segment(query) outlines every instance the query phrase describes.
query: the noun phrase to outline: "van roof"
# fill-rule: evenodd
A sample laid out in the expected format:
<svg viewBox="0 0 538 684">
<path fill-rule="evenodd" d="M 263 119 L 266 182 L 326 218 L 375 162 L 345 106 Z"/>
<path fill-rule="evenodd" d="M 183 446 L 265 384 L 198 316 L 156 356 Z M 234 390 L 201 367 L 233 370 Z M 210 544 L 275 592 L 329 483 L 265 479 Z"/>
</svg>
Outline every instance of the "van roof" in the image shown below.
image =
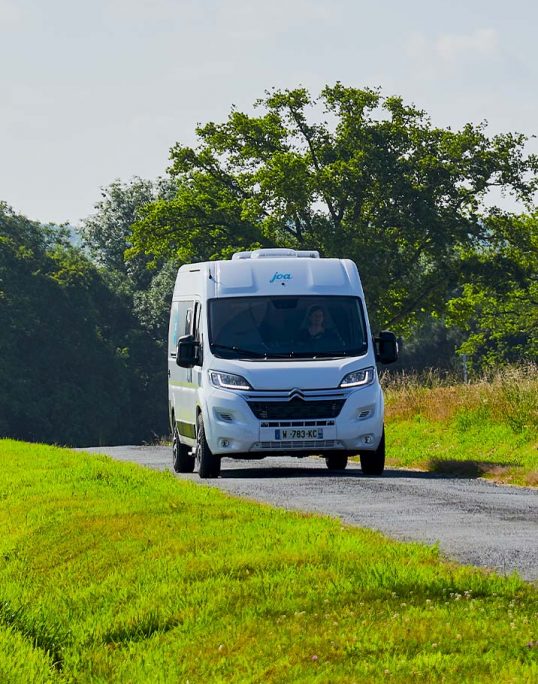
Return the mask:
<svg viewBox="0 0 538 684">
<path fill-rule="evenodd" d="M 302 256 L 296 256 L 301 253 L 294 250 L 257 250 L 231 259 L 184 265 L 179 269 L 174 296 L 178 297 L 197 293 L 204 298 L 273 295 L 285 296 L 314 294 L 363 296 L 362 286 L 356 266 L 350 259 L 320 258 L 318 252 L 304 252 Z"/>
</svg>

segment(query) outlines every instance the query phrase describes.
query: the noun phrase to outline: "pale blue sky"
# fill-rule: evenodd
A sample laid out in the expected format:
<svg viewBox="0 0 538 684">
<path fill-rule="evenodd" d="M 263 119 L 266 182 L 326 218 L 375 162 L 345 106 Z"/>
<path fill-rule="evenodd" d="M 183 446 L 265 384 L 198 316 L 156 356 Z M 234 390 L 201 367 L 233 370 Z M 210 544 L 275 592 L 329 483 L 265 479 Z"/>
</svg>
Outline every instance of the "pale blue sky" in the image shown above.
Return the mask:
<svg viewBox="0 0 538 684">
<path fill-rule="evenodd" d="M 381 86 L 384 94 L 398 94 L 429 112 L 437 125 L 458 127 L 468 121 L 489 120 L 491 132 L 511 130 L 538 134 L 538 4 L 530 0 L 454 0 L 447 2 L 418 0 L 374 2 L 357 0 L 95 0 L 0 0 L 0 198 L 35 220 L 74 223 L 91 213 L 101 188 L 116 178 L 127 180 L 134 175 L 153 178 L 165 172 L 169 149 L 175 141 L 192 142 L 195 123 L 224 119 L 233 103 L 246 110 L 268 87 L 294 87 L 300 84 L 317 93 L 323 85 L 339 80 L 350 86 Z M 538 152 L 535 140 L 528 148 Z"/>
</svg>

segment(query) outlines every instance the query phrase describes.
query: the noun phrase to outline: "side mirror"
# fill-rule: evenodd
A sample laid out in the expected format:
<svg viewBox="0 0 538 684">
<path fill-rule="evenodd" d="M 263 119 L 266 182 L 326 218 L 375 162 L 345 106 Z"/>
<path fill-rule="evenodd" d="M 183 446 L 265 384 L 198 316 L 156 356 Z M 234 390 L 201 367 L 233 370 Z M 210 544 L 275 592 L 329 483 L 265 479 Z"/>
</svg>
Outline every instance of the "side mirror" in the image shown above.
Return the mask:
<svg viewBox="0 0 538 684">
<path fill-rule="evenodd" d="M 193 335 L 186 335 L 179 338 L 177 347 L 176 364 L 181 367 L 186 368 L 192 368 L 196 364 L 197 356 L 197 351 L 198 345 L 195 341 Z"/>
<path fill-rule="evenodd" d="M 396 337 L 393 332 L 385 331 L 381 331 L 378 337 L 374 338 L 375 348 L 375 352 L 376 361 L 385 364 L 389 364 L 398 360 L 398 345 Z"/>
</svg>

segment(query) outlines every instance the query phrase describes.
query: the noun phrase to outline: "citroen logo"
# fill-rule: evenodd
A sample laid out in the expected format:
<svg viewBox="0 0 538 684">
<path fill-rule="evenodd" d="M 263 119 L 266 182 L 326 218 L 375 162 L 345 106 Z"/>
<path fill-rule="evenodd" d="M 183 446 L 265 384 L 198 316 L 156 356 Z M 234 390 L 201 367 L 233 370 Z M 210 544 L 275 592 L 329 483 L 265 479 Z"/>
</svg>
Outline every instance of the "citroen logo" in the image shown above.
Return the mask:
<svg viewBox="0 0 538 684">
<path fill-rule="evenodd" d="M 301 390 L 297 388 L 292 388 L 294 389 L 290 390 L 289 397 L 290 401 L 292 399 L 304 399 L 304 395 L 302 391 Z"/>
</svg>

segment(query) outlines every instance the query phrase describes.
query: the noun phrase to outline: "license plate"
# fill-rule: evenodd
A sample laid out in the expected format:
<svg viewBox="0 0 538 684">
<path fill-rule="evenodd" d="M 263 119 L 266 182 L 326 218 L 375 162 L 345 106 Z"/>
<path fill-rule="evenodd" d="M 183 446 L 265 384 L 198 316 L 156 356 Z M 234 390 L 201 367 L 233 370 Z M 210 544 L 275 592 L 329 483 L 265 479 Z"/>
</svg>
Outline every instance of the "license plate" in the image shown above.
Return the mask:
<svg viewBox="0 0 538 684">
<path fill-rule="evenodd" d="M 311 429 L 275 429 L 275 440 L 302 440 L 323 439 L 323 428 L 315 428 Z"/>
</svg>

